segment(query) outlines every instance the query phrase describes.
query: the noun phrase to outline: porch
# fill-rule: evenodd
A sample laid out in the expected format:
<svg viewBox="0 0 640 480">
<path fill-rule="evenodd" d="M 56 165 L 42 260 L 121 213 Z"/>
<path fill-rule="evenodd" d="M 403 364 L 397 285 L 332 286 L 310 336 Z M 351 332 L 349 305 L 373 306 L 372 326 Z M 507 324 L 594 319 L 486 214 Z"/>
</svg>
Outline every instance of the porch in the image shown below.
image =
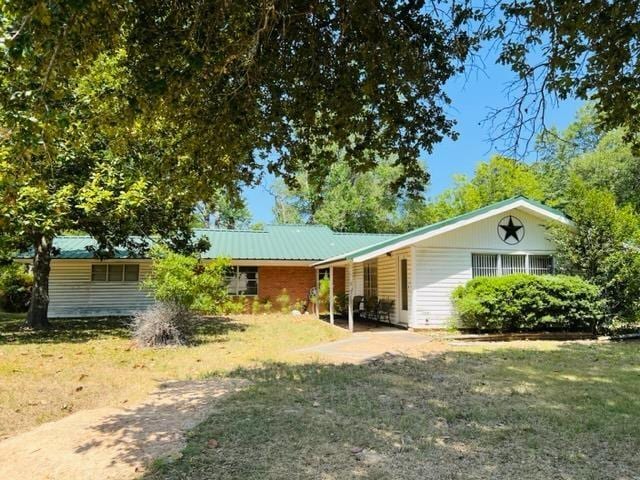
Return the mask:
<svg viewBox="0 0 640 480">
<path fill-rule="evenodd" d="M 369 258 L 353 259 L 340 258 L 325 260 L 314 265 L 318 272 L 316 289 L 320 289 L 320 279 L 329 278 L 329 311 L 328 320 L 333 325 L 341 323 L 336 311 L 336 278 L 341 278 L 340 274 L 344 273 L 344 286 L 346 310 L 346 327 L 353 333 L 356 329 L 356 323 L 365 325 L 377 322 L 406 328 L 409 324 L 412 295 L 411 289 L 412 281 L 411 249 L 404 249 Z M 316 314 L 319 318 L 319 304 L 316 296 Z"/>
</svg>

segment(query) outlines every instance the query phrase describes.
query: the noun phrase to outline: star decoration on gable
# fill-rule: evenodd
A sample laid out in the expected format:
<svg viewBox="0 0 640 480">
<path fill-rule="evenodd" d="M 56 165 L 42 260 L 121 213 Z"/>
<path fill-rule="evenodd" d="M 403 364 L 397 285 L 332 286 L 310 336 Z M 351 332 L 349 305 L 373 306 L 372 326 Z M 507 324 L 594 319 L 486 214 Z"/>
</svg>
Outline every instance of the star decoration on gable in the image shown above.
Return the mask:
<svg viewBox="0 0 640 480">
<path fill-rule="evenodd" d="M 512 245 L 519 243 L 524 236 L 524 227 L 521 221 L 517 218 L 510 215 L 501 219 L 498 225 L 498 233 L 500 238 L 507 244 Z"/>
</svg>

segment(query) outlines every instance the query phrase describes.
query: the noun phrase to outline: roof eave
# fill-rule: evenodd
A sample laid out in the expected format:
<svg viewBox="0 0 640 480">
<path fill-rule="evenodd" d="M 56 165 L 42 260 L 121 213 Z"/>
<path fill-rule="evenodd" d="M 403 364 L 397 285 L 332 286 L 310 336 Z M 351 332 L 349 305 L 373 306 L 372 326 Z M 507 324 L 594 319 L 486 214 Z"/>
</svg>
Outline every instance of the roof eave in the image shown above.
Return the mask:
<svg viewBox="0 0 640 480">
<path fill-rule="evenodd" d="M 573 228 L 573 222 L 559 211 L 530 200 L 524 197 L 518 197 L 491 205 L 462 216 L 459 220 L 444 221 L 442 226 L 436 228 L 424 227 L 400 236 L 400 240 L 388 242 L 375 249 L 375 245 L 347 254 L 346 258 L 356 263 L 363 262 L 392 251 L 409 246 L 432 237 L 446 233 L 474 222 L 482 220 L 515 208 L 522 208 L 530 211 L 537 215 L 559 222 Z M 402 237 L 406 237 L 403 241 Z"/>
</svg>

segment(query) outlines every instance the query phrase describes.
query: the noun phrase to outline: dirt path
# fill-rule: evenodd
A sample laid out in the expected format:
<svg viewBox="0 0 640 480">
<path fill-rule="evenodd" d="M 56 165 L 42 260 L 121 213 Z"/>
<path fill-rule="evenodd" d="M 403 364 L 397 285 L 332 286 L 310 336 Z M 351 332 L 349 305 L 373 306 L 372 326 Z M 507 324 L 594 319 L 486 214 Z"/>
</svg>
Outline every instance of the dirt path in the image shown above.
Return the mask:
<svg viewBox="0 0 640 480">
<path fill-rule="evenodd" d="M 172 382 L 165 384 L 142 403 L 123 409 L 109 408 L 81 411 L 57 421 L 44 424 L 30 431 L 0 442 L 0 479 L 52 479 L 69 480 L 112 479 L 125 480 L 139 477 L 150 461 L 156 458 L 177 455 L 185 446 L 185 433 L 206 418 L 219 398 L 230 392 L 239 390 L 244 385 L 241 380 L 215 380 Z"/>
</svg>

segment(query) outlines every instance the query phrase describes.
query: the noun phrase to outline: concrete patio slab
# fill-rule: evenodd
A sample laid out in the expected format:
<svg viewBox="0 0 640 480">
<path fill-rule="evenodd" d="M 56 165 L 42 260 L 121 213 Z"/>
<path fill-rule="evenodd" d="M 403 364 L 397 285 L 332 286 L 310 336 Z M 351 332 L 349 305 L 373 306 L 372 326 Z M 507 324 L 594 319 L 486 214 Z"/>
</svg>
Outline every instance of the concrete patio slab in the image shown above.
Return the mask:
<svg viewBox="0 0 640 480">
<path fill-rule="evenodd" d="M 434 340 L 427 336 L 391 327 L 387 327 L 368 331 L 357 332 L 348 338 L 333 342 L 316 345 L 297 350 L 304 353 L 316 353 L 325 359 L 339 363 L 363 363 L 387 353 L 400 354 L 407 354 L 425 347 Z"/>
</svg>

